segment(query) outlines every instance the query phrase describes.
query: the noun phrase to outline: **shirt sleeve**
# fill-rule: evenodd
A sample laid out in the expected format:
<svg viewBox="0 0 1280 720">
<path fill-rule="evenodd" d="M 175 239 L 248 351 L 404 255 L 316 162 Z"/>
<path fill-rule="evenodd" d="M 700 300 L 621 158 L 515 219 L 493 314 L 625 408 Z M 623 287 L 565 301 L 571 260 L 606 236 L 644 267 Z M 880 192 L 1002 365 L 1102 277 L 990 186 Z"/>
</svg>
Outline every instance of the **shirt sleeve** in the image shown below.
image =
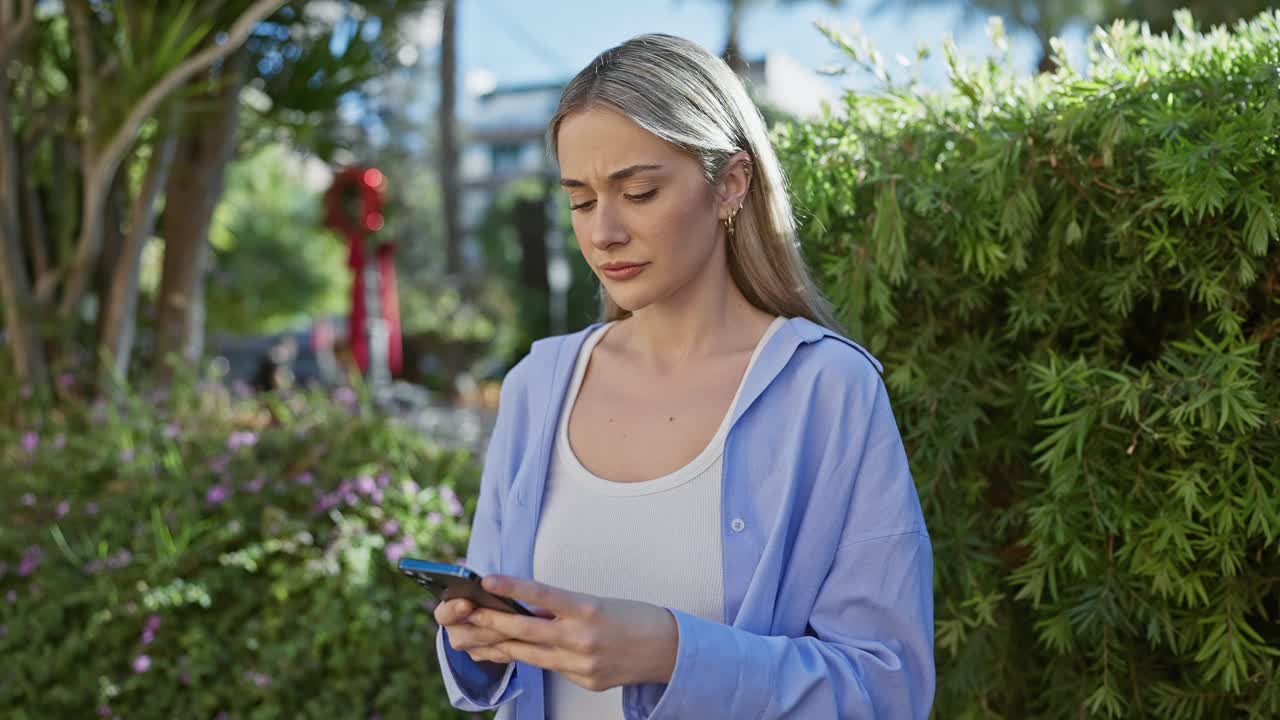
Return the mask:
<svg viewBox="0 0 1280 720">
<path fill-rule="evenodd" d="M 512 397 L 517 383 L 514 368 L 504 381 L 500 396 L 498 416 L 486 452 L 477 507 L 472 522 L 466 561 L 467 566 L 482 575 L 498 572 L 501 567 L 500 551 L 503 475 L 508 467 L 512 441 L 515 407 Z M 451 704 L 458 709 L 475 712 L 493 709 L 518 697 L 522 690 L 516 680 L 515 663 L 503 664 L 473 661 L 465 652 L 454 649 L 449 642 L 447 633 L 442 626 L 437 633 L 437 657 Z"/>
<path fill-rule="evenodd" d="M 763 720 L 826 717 L 925 720 L 929 714 L 935 688 L 931 546 L 901 440 L 882 384 L 877 377 L 876 397 L 859 453 L 839 466 L 857 483 L 843 535 L 810 615 L 809 633 L 801 637 L 764 636 L 674 610 L 679 635 L 676 664 L 669 683 L 624 686 L 623 705 L 626 720 L 663 720 L 692 717 L 749 717 Z"/>
</svg>

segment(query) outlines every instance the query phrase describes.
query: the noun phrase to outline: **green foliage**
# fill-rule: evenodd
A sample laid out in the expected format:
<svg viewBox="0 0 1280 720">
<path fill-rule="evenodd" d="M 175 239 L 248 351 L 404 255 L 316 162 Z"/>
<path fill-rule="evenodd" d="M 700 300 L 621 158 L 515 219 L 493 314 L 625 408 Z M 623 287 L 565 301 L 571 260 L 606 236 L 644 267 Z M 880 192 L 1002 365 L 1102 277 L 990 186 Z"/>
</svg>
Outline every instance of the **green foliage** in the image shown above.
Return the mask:
<svg viewBox="0 0 1280 720">
<path fill-rule="evenodd" d="M 1089 78 L 1066 67 L 1038 77 L 1018 78 L 996 59 L 970 66 L 948 49 L 952 90 L 934 96 L 905 89 L 847 98 L 845 114 L 778 130 L 777 139 L 803 219 L 806 250 L 853 335 L 881 356 L 935 544 L 939 718 L 1268 718 L 1280 714 L 1280 253 L 1280 15 L 1272 12 L 1234 30 L 1199 34 L 1188 14 L 1179 14 L 1175 35 L 1151 36 L 1124 22 L 1093 35 Z"/>
<path fill-rule="evenodd" d="M 503 302 L 494 304 L 503 309 L 504 325 L 511 330 L 499 336 L 494 348 L 501 357 L 517 359 L 525 354 L 533 340 L 548 334 L 550 299 L 545 292 L 527 286 L 521 270 L 522 250 L 516 227 L 515 206 L 522 200 L 543 200 L 546 186 L 539 180 L 526 180 L 513 183 L 496 194 L 475 232 L 484 254 L 487 272 L 494 285 L 489 294 L 503 297 Z M 569 266 L 570 282 L 566 303 L 566 320 L 569 331 L 580 329 L 597 320 L 600 310 L 600 282 L 583 257 L 571 228 L 571 216 L 567 204 L 557 198 L 556 229 L 564 240 L 564 253 Z"/>
<path fill-rule="evenodd" d="M 212 332 L 267 333 L 290 328 L 309 318 L 345 312 L 349 304 L 349 275 L 344 241 L 323 225 L 322 192 L 308 188 L 288 165 L 290 158 L 282 146 L 272 146 L 230 165 L 228 187 L 214 217 L 210 240 L 215 252 L 207 298 L 208 328 Z"/>
<path fill-rule="evenodd" d="M 434 625 L 423 592 L 396 573 L 390 560 L 400 554 L 448 560 L 464 550 L 469 516 L 477 482 L 476 463 L 465 453 L 439 451 L 410 430 L 372 413 L 366 399 L 345 388 L 332 398 L 305 394 L 240 397 L 208 384 L 182 384 L 171 394 L 128 395 L 116 403 L 63 403 L 54 411 L 15 387 L 0 388 L 0 508 L 0 656 L 0 715 L 13 719 L 66 717 L 247 718 L 341 717 L 452 718 L 435 660 Z"/>
</svg>

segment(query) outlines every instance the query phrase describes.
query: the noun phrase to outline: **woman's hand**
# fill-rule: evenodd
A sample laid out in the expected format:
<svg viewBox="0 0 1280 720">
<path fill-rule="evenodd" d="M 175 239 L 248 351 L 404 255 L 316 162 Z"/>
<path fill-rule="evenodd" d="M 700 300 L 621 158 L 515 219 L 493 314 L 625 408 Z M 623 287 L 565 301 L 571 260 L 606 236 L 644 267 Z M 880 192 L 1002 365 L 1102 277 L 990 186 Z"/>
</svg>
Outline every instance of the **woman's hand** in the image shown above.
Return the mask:
<svg viewBox="0 0 1280 720">
<path fill-rule="evenodd" d="M 472 659 L 504 663 L 516 660 L 559 673 L 586 690 L 599 691 L 622 685 L 669 681 L 674 668 L 679 634 L 675 619 L 668 610 L 647 603 L 600 597 L 566 591 L 532 581 L 507 576 L 491 575 L 481 581 L 488 591 L 533 605 L 542 612 L 538 618 L 480 608 L 470 608 L 463 625 L 449 627 L 450 639 L 458 650 L 454 627 L 460 630 Z M 447 610 L 444 619 L 457 621 Z"/>
<path fill-rule="evenodd" d="M 494 643 L 510 639 L 506 635 L 471 624 L 469 620 L 476 608 L 471 601 L 464 599 L 453 599 L 438 604 L 433 613 L 436 622 L 448 632 L 448 644 L 456 650 L 467 652 L 475 661 L 488 660 L 493 662 L 508 663 L 512 660 L 490 649 Z"/>
</svg>

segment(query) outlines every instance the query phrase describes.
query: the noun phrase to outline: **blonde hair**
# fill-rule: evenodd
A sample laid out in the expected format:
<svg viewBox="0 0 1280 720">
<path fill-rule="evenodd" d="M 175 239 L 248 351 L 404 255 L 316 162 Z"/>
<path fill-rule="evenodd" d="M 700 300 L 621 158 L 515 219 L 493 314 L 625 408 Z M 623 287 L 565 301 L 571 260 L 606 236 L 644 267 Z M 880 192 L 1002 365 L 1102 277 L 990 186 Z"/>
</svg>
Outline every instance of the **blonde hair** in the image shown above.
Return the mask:
<svg viewBox="0 0 1280 720">
<path fill-rule="evenodd" d="M 725 62 L 694 42 L 667 34 L 640 35 L 601 53 L 566 86 L 548 129 L 547 142 L 552 154 L 558 157 L 558 130 L 567 116 L 599 105 L 612 109 L 658 137 L 678 147 L 700 161 L 708 184 L 716 183 L 734 155 L 743 150 L 750 158 L 752 170 L 748 192 L 726 247 L 730 277 L 751 304 L 765 312 L 786 317 L 803 317 L 839 332 L 831 307 L 814 283 L 800 251 L 783 173 L 768 137 L 765 122 L 739 78 Z M 632 313 L 618 306 L 601 287 L 601 321 L 621 320 Z"/>
</svg>

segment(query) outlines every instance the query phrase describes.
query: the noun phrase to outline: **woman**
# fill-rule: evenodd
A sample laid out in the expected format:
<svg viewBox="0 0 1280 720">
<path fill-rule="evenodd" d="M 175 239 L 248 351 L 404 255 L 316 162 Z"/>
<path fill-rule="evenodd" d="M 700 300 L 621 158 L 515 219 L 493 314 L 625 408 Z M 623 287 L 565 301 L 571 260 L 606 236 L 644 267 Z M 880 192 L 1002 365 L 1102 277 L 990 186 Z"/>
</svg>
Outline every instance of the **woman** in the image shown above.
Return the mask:
<svg viewBox="0 0 1280 720">
<path fill-rule="evenodd" d="M 498 421 L 487 452 L 467 564 L 485 576 L 486 589 L 536 607 L 538 618 L 495 612 L 456 599 L 437 606 L 439 659 L 453 704 L 469 711 L 500 707 L 499 718 L 926 718 L 934 691 L 930 541 L 876 359 L 838 332 L 799 255 L 783 178 L 760 115 L 729 66 L 691 42 L 667 35 L 645 35 L 602 53 L 567 86 L 549 129 L 580 250 L 602 283 L 603 320 L 577 333 L 540 340 L 503 381 Z"/>
</svg>

